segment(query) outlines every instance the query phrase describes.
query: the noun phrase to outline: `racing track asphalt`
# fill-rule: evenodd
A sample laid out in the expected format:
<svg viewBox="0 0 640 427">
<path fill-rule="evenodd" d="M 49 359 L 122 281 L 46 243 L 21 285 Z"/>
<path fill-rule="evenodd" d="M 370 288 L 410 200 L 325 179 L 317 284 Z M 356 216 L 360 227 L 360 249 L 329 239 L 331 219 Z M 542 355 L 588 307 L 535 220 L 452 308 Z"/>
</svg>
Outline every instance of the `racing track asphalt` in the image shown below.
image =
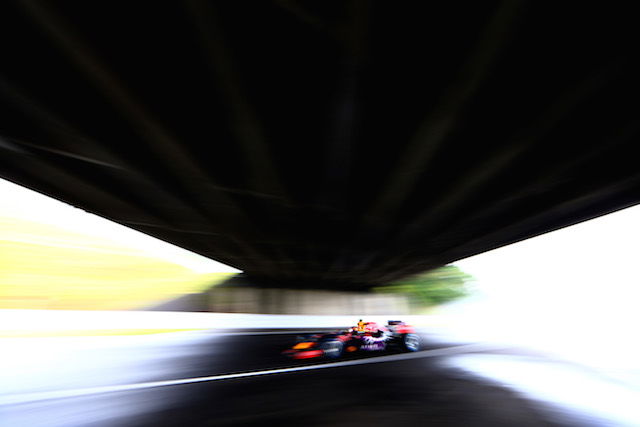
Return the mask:
<svg viewBox="0 0 640 427">
<path fill-rule="evenodd" d="M 588 425 L 587 421 L 565 415 L 560 418 L 538 403 L 527 400 L 500 386 L 445 367 L 442 361 L 448 357 L 447 353 L 425 351 L 425 357 L 283 373 L 100 393 L 87 393 L 69 397 L 44 399 L 0 405 L 0 420 L 4 426 L 215 426 L 219 425 L 292 426 L 398 426 L 406 425 L 469 426 L 535 426 Z M 60 372 L 43 380 L 23 375 L 13 390 L 13 396 L 26 396 L 63 390 L 83 390 L 100 387 L 213 376 L 232 373 L 262 371 L 290 367 L 302 367 L 328 362 L 316 361 L 294 361 L 280 357 L 280 352 L 291 344 L 295 334 L 223 335 L 212 333 L 171 334 L 163 338 L 142 338 L 114 345 L 81 347 L 63 354 L 42 372 Z M 457 344 L 437 343 L 425 337 L 423 349 L 430 350 L 449 348 L 455 353 Z M 377 362 L 378 353 L 371 353 L 346 360 L 365 358 Z M 492 349 L 476 349 L 486 354 Z"/>
</svg>

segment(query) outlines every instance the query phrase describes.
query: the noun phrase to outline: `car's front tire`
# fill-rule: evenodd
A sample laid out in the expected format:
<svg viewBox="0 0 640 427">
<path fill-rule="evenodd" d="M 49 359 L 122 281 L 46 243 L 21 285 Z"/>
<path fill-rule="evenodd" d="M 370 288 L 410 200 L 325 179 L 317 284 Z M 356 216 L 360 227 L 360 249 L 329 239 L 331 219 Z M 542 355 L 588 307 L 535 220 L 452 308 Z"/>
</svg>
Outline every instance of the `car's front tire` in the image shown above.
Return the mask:
<svg viewBox="0 0 640 427">
<path fill-rule="evenodd" d="M 417 334 L 410 333 L 406 333 L 401 336 L 401 342 L 400 340 L 401 347 L 404 351 L 413 352 L 420 350 L 420 340 Z"/>
</svg>

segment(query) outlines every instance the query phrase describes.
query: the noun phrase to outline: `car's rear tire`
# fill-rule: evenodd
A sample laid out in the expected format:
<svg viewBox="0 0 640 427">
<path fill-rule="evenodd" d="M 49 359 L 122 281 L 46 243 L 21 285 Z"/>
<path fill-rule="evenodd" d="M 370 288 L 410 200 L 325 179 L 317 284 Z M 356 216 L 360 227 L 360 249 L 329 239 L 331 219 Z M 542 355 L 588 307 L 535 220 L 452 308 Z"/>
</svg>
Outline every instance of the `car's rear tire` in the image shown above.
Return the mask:
<svg viewBox="0 0 640 427">
<path fill-rule="evenodd" d="M 319 349 L 323 351 L 325 358 L 335 359 L 341 357 L 343 353 L 344 347 L 343 342 L 336 340 L 326 341 L 320 344 Z"/>
<path fill-rule="evenodd" d="M 401 348 L 405 351 L 412 352 L 418 351 L 420 347 L 420 340 L 417 334 L 410 333 L 406 333 L 401 336 L 400 343 Z"/>
</svg>

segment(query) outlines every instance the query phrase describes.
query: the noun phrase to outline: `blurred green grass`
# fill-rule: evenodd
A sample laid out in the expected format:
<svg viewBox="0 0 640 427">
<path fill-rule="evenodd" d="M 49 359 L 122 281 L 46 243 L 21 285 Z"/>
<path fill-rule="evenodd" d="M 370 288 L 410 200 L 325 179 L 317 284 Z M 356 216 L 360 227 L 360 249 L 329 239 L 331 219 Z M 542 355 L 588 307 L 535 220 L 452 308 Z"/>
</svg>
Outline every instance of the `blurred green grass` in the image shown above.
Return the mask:
<svg viewBox="0 0 640 427">
<path fill-rule="evenodd" d="M 121 310 L 145 308 L 185 294 L 200 292 L 230 277 L 235 273 L 197 273 L 185 267 L 153 256 L 110 240 L 76 233 L 51 225 L 4 217 L 0 221 L 0 309 L 46 309 Z"/>
</svg>

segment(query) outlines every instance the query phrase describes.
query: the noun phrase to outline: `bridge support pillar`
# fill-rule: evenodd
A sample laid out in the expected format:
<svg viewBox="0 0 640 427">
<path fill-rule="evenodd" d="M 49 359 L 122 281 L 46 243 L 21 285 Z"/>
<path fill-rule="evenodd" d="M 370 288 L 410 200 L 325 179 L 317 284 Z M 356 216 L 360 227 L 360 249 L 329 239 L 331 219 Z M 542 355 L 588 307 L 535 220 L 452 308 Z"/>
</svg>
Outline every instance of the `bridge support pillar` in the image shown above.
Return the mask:
<svg viewBox="0 0 640 427">
<path fill-rule="evenodd" d="M 227 283 L 213 287 L 206 292 L 208 311 L 219 312 L 245 313 L 282 314 L 337 315 L 366 315 L 409 314 L 409 302 L 407 296 L 396 294 L 380 294 L 371 292 L 313 289 L 296 289 L 289 287 L 278 287 L 278 283 L 270 283 L 269 287 L 265 287 L 260 283 L 254 282 L 249 278 L 240 277 L 231 280 Z"/>
</svg>

